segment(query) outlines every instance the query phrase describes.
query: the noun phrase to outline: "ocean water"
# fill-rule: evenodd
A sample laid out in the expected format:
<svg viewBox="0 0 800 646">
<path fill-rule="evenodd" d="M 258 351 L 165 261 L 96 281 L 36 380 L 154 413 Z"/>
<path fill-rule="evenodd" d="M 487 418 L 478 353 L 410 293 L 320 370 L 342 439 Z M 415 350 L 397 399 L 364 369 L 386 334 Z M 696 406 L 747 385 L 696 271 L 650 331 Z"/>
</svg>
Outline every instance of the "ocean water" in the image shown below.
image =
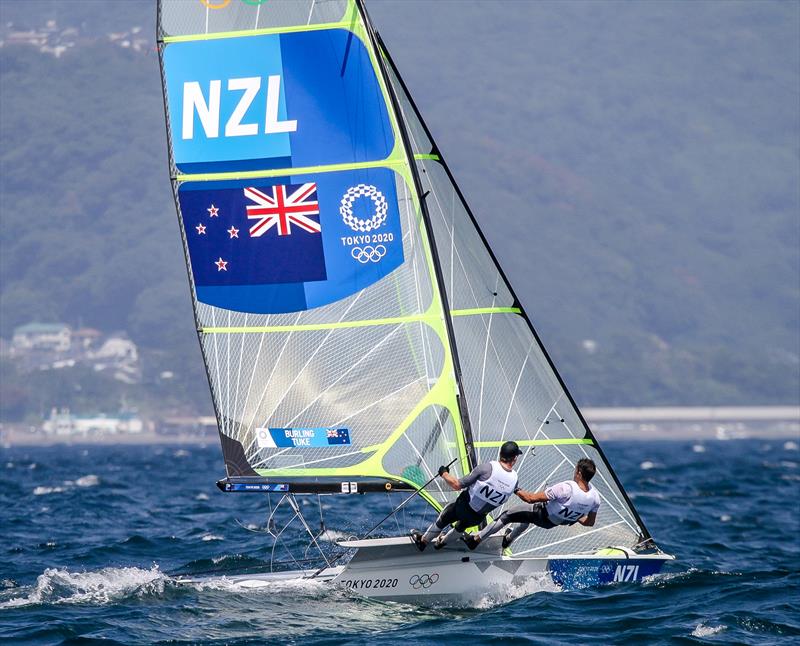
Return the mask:
<svg viewBox="0 0 800 646">
<path fill-rule="evenodd" d="M 13 448 L 0 450 L 0 643 L 63 644 L 397 644 L 485 643 L 490 644 L 660 643 L 779 644 L 800 643 L 800 459 L 797 440 L 749 440 L 604 444 L 605 450 L 648 527 L 663 549 L 679 559 L 647 582 L 565 592 L 541 582 L 538 589 L 511 590 L 505 599 L 483 599 L 476 607 L 428 609 L 367 600 L 317 581 L 289 581 L 250 591 L 237 590 L 221 576 L 202 584 L 178 585 L 170 574 L 177 572 L 229 572 L 270 562 L 271 544 L 266 535 L 267 499 L 261 494 L 222 494 L 213 484 L 222 471 L 219 447 L 97 447 Z M 401 499 L 376 496 L 305 497 L 303 509 L 315 532 L 320 531 L 318 505 L 322 505 L 327 531 L 319 540 L 329 555 L 337 551 L 332 539 L 362 533 Z M 387 533 L 426 521 L 422 505 L 410 509 L 382 527 Z M 285 505 L 273 510 L 276 527 L 292 515 Z M 291 560 L 281 544 L 274 555 L 276 561 Z"/>
</svg>

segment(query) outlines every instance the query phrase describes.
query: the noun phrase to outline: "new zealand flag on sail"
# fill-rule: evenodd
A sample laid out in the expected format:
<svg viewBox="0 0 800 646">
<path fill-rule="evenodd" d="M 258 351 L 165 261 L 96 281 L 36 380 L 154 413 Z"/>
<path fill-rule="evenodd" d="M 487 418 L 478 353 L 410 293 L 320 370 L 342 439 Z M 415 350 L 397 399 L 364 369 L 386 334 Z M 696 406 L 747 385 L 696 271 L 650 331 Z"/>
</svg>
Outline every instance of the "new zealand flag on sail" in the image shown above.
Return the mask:
<svg viewBox="0 0 800 646">
<path fill-rule="evenodd" d="M 299 311 L 321 306 L 349 296 L 386 276 L 403 263 L 402 231 L 395 184 L 399 176 L 387 168 L 371 168 L 290 177 L 220 182 L 188 182 L 180 186 L 178 195 L 197 298 L 201 302 L 231 310 L 256 313 L 278 313 Z"/>
<path fill-rule="evenodd" d="M 308 182 L 301 184 L 280 184 L 259 188 L 254 186 L 216 191 L 187 191 L 181 194 L 181 205 L 190 246 L 195 284 L 201 286 L 247 285 L 254 283 L 297 283 L 327 279 L 319 214 L 316 183 Z"/>
</svg>

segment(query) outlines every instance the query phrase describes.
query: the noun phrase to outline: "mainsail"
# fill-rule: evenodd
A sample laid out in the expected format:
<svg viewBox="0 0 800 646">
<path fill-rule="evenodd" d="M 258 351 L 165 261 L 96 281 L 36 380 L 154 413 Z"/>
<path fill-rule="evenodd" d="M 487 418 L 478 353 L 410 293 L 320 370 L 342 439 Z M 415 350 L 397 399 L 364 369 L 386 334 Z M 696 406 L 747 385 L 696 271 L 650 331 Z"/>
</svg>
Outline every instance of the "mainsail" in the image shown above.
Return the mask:
<svg viewBox="0 0 800 646">
<path fill-rule="evenodd" d="M 546 532 L 529 532 L 515 543 L 515 554 L 577 553 L 604 545 L 635 545 L 650 538 L 541 344 L 528 317 L 503 274 L 360 0 L 160 0 L 158 27 L 172 179 L 200 341 L 217 417 L 227 475 L 223 487 L 296 492 L 415 490 L 432 480 L 420 493 L 437 510 L 454 497 L 435 476 L 438 466 L 456 460 L 454 472 L 461 476 L 478 463 L 495 458 L 500 444 L 512 438 L 527 450 L 518 465 L 521 486 L 532 491 L 570 477 L 577 459 L 591 456 L 599 466 L 594 483 L 603 500 L 596 528 L 563 527 Z"/>
</svg>

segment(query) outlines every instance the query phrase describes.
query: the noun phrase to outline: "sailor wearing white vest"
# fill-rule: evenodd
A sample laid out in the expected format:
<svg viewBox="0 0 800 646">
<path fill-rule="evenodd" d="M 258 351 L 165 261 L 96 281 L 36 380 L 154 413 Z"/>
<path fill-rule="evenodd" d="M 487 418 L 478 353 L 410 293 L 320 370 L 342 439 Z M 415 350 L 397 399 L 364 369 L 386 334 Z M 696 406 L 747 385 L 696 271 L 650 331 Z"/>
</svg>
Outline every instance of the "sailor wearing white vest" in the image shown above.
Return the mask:
<svg viewBox="0 0 800 646">
<path fill-rule="evenodd" d="M 421 552 L 433 538 L 437 538 L 433 546 L 438 550 L 445 545 L 455 532 L 464 533 L 467 528 L 478 525 L 484 521 L 487 514 L 504 503 L 512 494 L 517 492 L 518 475 L 513 469 L 515 462 L 522 452 L 514 441 L 509 441 L 504 443 L 500 449 L 499 460 L 483 463 L 459 480 L 451 475 L 446 467 L 439 467 L 439 474 L 453 490 L 462 492 L 456 500 L 445 507 L 436 520 L 424 533 L 413 530 L 410 534 Z M 453 527 L 443 535 L 444 530 L 454 522 Z"/>
<path fill-rule="evenodd" d="M 577 523 L 586 526 L 594 526 L 601 499 L 596 489 L 589 484 L 596 471 L 595 463 L 591 459 L 585 458 L 577 462 L 572 480 L 561 482 L 540 492 L 534 493 L 519 490 L 515 493 L 525 502 L 532 503 L 532 507 L 517 507 L 502 513 L 498 519 L 478 533 L 464 538 L 467 544 L 472 550 L 484 539 L 498 531 L 510 523 L 518 523 L 514 528 L 506 531 L 502 544 L 503 548 L 508 548 L 516 538 L 526 531 L 531 523 L 546 530 L 561 525 L 571 525 Z"/>
</svg>

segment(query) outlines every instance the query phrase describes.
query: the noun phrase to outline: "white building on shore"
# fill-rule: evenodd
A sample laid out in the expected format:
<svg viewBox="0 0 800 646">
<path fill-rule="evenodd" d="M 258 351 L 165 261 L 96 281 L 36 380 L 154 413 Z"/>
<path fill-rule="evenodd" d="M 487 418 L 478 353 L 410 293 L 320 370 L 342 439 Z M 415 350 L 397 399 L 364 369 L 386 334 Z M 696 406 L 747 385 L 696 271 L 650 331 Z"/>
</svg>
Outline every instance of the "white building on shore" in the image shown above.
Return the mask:
<svg viewBox="0 0 800 646">
<path fill-rule="evenodd" d="M 58 410 L 53 408 L 50 417 L 42 424 L 42 430 L 50 436 L 69 437 L 73 436 L 90 437 L 137 434 L 143 433 L 145 429 L 143 420 L 133 413 L 122 413 L 112 416 L 102 414 L 96 415 L 73 415 L 66 409 Z"/>
</svg>

